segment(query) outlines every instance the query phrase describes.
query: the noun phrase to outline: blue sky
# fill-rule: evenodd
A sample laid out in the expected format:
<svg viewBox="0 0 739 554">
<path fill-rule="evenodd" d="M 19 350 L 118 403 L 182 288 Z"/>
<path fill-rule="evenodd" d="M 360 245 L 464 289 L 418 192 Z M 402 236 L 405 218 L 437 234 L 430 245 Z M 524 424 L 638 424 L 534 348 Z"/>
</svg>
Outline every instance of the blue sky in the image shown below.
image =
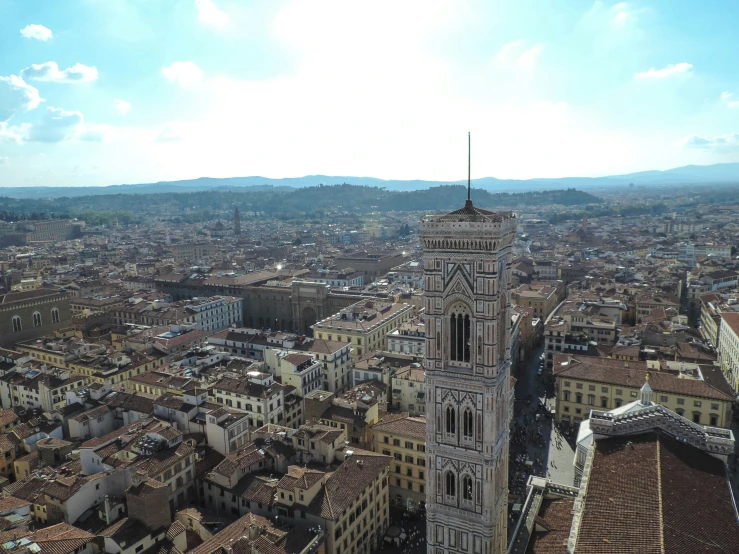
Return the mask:
<svg viewBox="0 0 739 554">
<path fill-rule="evenodd" d="M 739 72 L 737 68 L 739 4 L 736 0 L 619 2 L 568 0 L 419 0 L 356 2 L 341 0 L 0 0 L 0 186 L 101 185 L 195 178 L 258 175 L 284 177 L 310 174 L 361 175 L 400 179 L 452 180 L 466 176 L 466 131 L 473 136 L 473 175 L 512 178 L 601 175 L 739 160 Z"/>
</svg>

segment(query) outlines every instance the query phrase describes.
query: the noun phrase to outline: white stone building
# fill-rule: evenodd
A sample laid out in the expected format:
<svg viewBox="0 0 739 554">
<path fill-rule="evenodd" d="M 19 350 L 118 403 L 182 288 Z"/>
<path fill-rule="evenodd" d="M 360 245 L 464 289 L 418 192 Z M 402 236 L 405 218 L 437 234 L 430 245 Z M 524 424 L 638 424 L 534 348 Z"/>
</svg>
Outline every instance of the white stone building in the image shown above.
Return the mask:
<svg viewBox="0 0 739 554">
<path fill-rule="evenodd" d="M 463 208 L 445 215 L 424 217 L 420 223 L 420 239 L 424 250 L 425 290 L 424 300 L 427 339 L 425 365 L 426 374 L 427 458 L 427 550 L 436 554 L 456 552 L 502 554 L 506 551 L 507 533 L 511 298 L 510 285 L 512 250 L 516 226 L 516 216 L 477 209 L 469 199 Z"/>
</svg>

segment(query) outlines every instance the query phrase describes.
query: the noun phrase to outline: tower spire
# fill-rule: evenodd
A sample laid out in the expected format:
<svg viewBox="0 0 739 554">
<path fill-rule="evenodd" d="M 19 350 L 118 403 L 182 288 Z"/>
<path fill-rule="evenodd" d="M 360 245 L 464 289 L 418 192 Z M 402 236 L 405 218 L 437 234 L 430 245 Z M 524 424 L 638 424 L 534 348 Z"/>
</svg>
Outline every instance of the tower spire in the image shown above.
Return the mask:
<svg viewBox="0 0 739 554">
<path fill-rule="evenodd" d="M 468 131 L 468 179 L 467 202 L 471 204 L 471 135 Z"/>
</svg>

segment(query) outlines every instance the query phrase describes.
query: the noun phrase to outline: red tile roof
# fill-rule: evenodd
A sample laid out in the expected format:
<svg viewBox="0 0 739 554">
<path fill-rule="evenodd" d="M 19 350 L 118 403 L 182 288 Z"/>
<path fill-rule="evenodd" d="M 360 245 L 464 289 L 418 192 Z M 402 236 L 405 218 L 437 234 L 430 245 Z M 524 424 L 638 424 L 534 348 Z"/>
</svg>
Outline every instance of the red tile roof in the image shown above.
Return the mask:
<svg viewBox="0 0 739 554">
<path fill-rule="evenodd" d="M 739 552 L 739 526 L 723 462 L 696 448 L 660 433 L 652 432 L 645 435 L 605 439 L 596 442 L 593 464 L 587 484 L 583 512 L 575 550 L 575 554 L 623 554 L 627 553 L 652 554 L 674 553 L 678 554 Z"/>
</svg>

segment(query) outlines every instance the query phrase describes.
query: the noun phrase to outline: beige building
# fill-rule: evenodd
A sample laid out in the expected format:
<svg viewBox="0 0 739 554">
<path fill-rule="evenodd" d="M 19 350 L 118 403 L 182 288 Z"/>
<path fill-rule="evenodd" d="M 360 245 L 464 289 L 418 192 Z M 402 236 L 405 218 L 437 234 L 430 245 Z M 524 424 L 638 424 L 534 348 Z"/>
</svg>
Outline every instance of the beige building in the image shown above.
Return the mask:
<svg viewBox="0 0 739 554">
<path fill-rule="evenodd" d="M 719 327 L 721 323 L 721 309 L 720 311 L 721 298 L 719 294 L 712 292 L 700 295 L 701 312 L 700 317 L 700 330 L 703 337 L 711 346 L 718 347 Z"/>
<path fill-rule="evenodd" d="M 578 423 L 588 418 L 591 410 L 611 410 L 639 399 L 639 392 L 649 372 L 649 382 L 654 392 L 654 402 L 698 424 L 727 428 L 732 422 L 732 405 L 734 397 L 730 386 L 717 366 L 690 364 L 680 362 L 630 361 L 562 354 L 555 357 L 553 372 L 555 377 L 556 411 L 555 418 L 558 423 L 565 422 Z"/>
<path fill-rule="evenodd" d="M 550 282 L 536 282 L 519 286 L 512 295 L 513 302 L 518 306 L 532 309 L 533 316 L 545 319 L 553 312 L 564 296 L 565 289 L 563 281 L 552 281 Z"/>
<path fill-rule="evenodd" d="M 405 412 L 404 414 L 388 414 L 374 425 L 374 448 L 376 452 L 393 458 L 390 470 L 390 501 L 392 505 L 411 511 L 415 511 L 426 505 L 426 457 L 425 453 L 426 421 L 425 417 L 411 417 Z"/>
<path fill-rule="evenodd" d="M 219 248 L 216 244 L 202 243 L 196 243 L 186 242 L 188 243 L 170 245 L 169 249 L 175 262 L 194 262 L 215 256 L 219 252 Z"/>
<path fill-rule="evenodd" d="M 645 318 L 651 315 L 653 311 L 660 309 L 668 309 L 679 310 L 679 299 L 668 295 L 658 295 L 656 294 L 651 296 L 645 296 L 637 298 L 635 305 L 635 319 L 637 324 L 642 322 Z"/>
<path fill-rule="evenodd" d="M 398 371 L 392 376 L 392 406 L 394 410 L 401 412 L 407 412 L 412 416 L 425 416 L 426 395 L 425 372 L 420 363 L 414 363 L 409 366 Z"/>
<path fill-rule="evenodd" d="M 309 344 L 306 350 L 315 355 L 322 365 L 323 371 L 323 389 L 339 394 L 351 387 L 351 377 L 349 367 L 351 360 L 351 344 L 348 342 L 344 342 L 316 339 Z"/>
<path fill-rule="evenodd" d="M 739 392 L 739 312 L 723 312 L 721 315 L 721 320 L 718 333 L 718 347 L 717 349 L 721 370 L 732 388 L 735 394 Z"/>
<path fill-rule="evenodd" d="M 316 339 L 332 341 L 349 342 L 352 348 L 352 357 L 355 361 L 368 351 L 384 349 L 387 334 L 411 318 L 413 313 L 413 307 L 404 303 L 381 302 L 368 300 L 363 300 L 344 309 L 330 317 L 317 322 L 311 328 Z"/>
<path fill-rule="evenodd" d="M 345 269 L 349 267 L 363 274 L 365 284 L 371 283 L 387 273 L 393 268 L 403 263 L 406 259 L 401 252 L 358 252 L 349 255 L 335 258 L 335 262 L 338 269 Z"/>
<path fill-rule="evenodd" d="M 372 425 L 379 420 L 379 403 L 377 398 L 373 398 L 363 392 L 364 387 L 350 389 L 340 397 L 336 397 L 330 392 L 316 390 L 305 397 L 305 418 L 306 424 L 313 424 L 317 423 L 325 426 L 346 431 L 348 441 L 352 444 L 365 449 L 371 450 L 373 444 L 372 435 Z"/>
</svg>

